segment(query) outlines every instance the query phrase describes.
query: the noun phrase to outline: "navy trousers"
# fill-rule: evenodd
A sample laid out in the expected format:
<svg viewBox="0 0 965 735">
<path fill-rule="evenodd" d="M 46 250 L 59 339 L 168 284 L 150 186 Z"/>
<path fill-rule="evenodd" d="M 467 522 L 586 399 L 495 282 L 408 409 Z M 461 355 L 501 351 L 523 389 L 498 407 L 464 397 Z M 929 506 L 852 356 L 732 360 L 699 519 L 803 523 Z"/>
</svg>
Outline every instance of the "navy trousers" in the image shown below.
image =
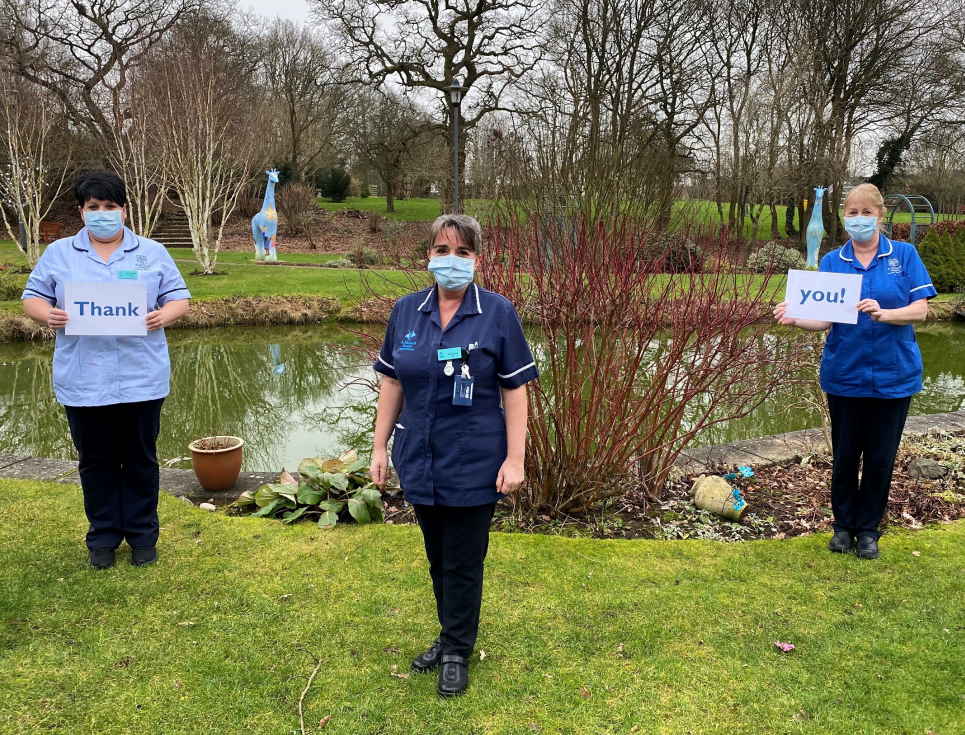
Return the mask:
<svg viewBox="0 0 965 735">
<path fill-rule="evenodd" d="M 159 535 L 158 503 L 159 479 L 156 445 L 160 426 L 162 399 L 91 407 L 65 406 L 71 436 L 79 454 L 79 473 L 83 491 L 85 510 L 90 526 L 85 540 L 89 549 L 108 548 L 116 549 L 124 539 L 132 548 L 155 546 Z"/>
<path fill-rule="evenodd" d="M 886 511 L 895 460 L 912 397 L 891 399 L 845 397 L 827 394 L 831 424 L 833 462 L 831 496 L 834 519 L 833 526 L 836 531 L 848 531 L 854 537 L 867 536 L 877 540 L 881 534 L 877 529 Z"/>
<path fill-rule="evenodd" d="M 488 551 L 489 530 L 495 507 L 495 502 L 479 506 L 461 507 L 434 505 L 413 505 L 423 535 L 441 630 L 442 651 L 444 655 L 456 655 L 468 658 L 472 655 L 478 633 L 482 596 L 484 561 Z"/>
</svg>

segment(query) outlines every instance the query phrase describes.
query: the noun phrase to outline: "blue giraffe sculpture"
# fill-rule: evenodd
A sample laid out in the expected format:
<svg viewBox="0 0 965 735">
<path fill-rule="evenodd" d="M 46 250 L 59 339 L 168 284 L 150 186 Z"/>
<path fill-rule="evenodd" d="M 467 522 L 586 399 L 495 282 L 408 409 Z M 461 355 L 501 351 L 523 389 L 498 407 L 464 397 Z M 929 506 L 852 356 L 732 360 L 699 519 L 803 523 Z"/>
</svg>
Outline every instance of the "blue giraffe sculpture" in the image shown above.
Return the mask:
<svg viewBox="0 0 965 735">
<path fill-rule="evenodd" d="M 271 170 L 266 172 L 269 178 L 261 211 L 252 218 L 252 228 L 256 249 L 256 262 L 277 262 L 276 241 L 276 236 L 278 224 L 278 217 L 275 205 L 274 191 L 279 179 L 277 170 Z"/>
<path fill-rule="evenodd" d="M 806 231 L 807 249 L 807 267 L 816 269 L 818 265 L 818 254 L 825 231 L 823 221 L 823 196 L 826 191 L 826 187 L 818 187 L 814 189 L 816 197 L 813 205 L 811 217 Z"/>
</svg>

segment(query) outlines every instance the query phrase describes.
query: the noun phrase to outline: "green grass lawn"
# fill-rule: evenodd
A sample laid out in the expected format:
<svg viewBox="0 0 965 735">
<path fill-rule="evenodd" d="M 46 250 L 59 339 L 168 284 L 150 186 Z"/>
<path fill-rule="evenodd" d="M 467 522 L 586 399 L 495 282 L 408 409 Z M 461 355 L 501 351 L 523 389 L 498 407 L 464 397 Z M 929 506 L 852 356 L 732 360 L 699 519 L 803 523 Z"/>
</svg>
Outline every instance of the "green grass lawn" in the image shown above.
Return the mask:
<svg viewBox="0 0 965 735">
<path fill-rule="evenodd" d="M 283 253 L 280 257 L 281 261 L 290 263 L 323 264 L 346 256 L 342 254 L 290 253 Z M 254 249 L 250 252 L 221 251 L 218 255 L 217 264 L 227 263 L 242 264 L 253 264 L 255 256 Z M 176 259 L 186 259 L 196 261 L 192 248 L 168 248 L 169 255 Z"/>
<path fill-rule="evenodd" d="M 319 206 L 331 212 L 337 212 L 352 208 L 366 212 L 376 212 L 390 219 L 405 221 L 420 221 L 431 222 L 442 213 L 442 201 L 437 198 L 428 198 L 394 199 L 395 212 L 386 213 L 386 197 L 375 197 L 371 196 L 366 198 L 350 197 L 343 202 L 333 202 L 320 198 L 315 200 Z M 461 206 L 468 213 L 478 215 L 484 211 L 488 202 L 484 200 L 461 200 Z"/>
<path fill-rule="evenodd" d="M 316 526 L 222 516 L 186 507 L 162 493 L 160 564 L 139 570 L 128 566 L 126 546 L 113 570 L 97 573 L 86 566 L 82 501 L 78 487 L 0 479 L 0 700 L 2 733 L 54 732 L 105 735 L 117 733 L 289 733 L 298 729 L 297 702 L 317 655 L 323 663 L 305 703 L 306 724 L 314 734 L 321 718 L 331 715 L 325 734 L 498 733 L 858 733 L 962 733 L 965 727 L 965 524 L 885 536 L 877 563 L 826 552 L 827 535 L 754 543 L 598 541 L 542 536 L 493 534 L 480 633 L 468 694 L 451 702 L 436 696 L 434 675 L 397 677 L 438 632 L 420 533 L 414 527 L 347 526 L 323 533 Z M 773 646 L 777 639 L 797 648 L 785 655 Z"/>
</svg>

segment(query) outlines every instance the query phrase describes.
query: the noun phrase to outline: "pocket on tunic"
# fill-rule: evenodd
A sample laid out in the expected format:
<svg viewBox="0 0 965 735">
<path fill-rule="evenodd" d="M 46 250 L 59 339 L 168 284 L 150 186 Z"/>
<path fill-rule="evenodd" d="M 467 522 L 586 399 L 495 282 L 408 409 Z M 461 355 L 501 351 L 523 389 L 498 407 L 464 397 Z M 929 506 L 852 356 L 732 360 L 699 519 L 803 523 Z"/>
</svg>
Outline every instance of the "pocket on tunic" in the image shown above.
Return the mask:
<svg viewBox="0 0 965 735">
<path fill-rule="evenodd" d="M 495 486 L 499 470 L 507 456 L 507 440 L 505 430 L 485 432 L 464 432 L 459 435 L 458 442 L 459 452 L 458 463 L 461 486 L 466 489 L 489 488 Z"/>
<path fill-rule="evenodd" d="M 877 299 L 882 308 L 891 309 L 902 308 L 910 304 L 910 300 L 911 279 L 907 276 L 896 275 L 892 278 L 890 283 L 886 286 L 880 298 Z"/>
</svg>

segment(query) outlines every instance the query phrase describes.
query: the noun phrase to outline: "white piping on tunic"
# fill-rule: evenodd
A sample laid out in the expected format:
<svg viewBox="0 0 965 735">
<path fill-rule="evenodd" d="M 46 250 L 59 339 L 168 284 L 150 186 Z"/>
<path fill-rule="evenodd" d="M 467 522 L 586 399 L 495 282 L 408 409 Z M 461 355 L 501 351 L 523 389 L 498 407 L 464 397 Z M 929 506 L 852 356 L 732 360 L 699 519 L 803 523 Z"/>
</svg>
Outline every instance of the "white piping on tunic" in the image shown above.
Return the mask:
<svg viewBox="0 0 965 735">
<path fill-rule="evenodd" d="M 394 372 L 394 366 L 385 361 L 381 356 L 380 354 L 377 358 L 379 362 L 381 362 L 389 368 L 393 370 Z"/>
<path fill-rule="evenodd" d="M 477 304 L 477 310 L 479 314 L 483 314 L 480 303 L 478 285 L 474 284 L 475 293 Z"/>
<path fill-rule="evenodd" d="M 507 375 L 497 374 L 498 378 L 506 379 L 511 378 L 520 373 L 530 368 L 535 366 L 535 361 L 534 361 Z"/>
<path fill-rule="evenodd" d="M 933 283 L 930 283 L 914 288 L 910 290 L 910 293 L 921 289 L 929 287 L 933 287 Z"/>
<path fill-rule="evenodd" d="M 426 299 L 425 300 L 418 308 L 420 310 L 423 308 L 430 299 L 432 295 L 434 289 L 430 289 Z"/>
</svg>

